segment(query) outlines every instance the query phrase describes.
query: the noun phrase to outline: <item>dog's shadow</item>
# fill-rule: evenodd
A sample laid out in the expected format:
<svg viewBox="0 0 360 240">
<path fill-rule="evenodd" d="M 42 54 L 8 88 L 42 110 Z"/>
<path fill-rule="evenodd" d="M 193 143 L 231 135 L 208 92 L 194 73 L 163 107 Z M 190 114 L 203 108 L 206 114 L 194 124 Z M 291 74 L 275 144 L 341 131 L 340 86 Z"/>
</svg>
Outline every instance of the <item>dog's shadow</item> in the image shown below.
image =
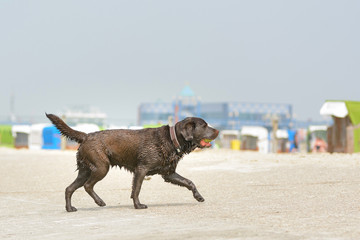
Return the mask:
<svg viewBox="0 0 360 240">
<path fill-rule="evenodd" d="M 115 206 L 108 206 L 100 207 L 82 208 L 78 208 L 78 211 L 99 211 L 107 209 L 131 209 L 136 210 L 133 205 L 117 205 Z M 168 204 L 147 204 L 148 208 L 149 209 L 154 208 L 174 207 L 176 207 L 194 206 L 198 203 L 170 203 Z M 148 209 L 143 209 L 143 210 L 147 210 Z"/>
</svg>

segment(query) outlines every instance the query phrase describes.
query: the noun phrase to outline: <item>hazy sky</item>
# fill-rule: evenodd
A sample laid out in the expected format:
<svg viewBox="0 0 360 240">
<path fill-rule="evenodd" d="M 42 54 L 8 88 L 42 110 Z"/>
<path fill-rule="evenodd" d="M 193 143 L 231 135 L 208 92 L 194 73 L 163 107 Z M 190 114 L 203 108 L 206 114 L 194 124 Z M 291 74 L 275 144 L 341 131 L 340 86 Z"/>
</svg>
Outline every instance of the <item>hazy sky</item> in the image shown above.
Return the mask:
<svg viewBox="0 0 360 240">
<path fill-rule="evenodd" d="M 92 1 L 88 0 L 30 1 L 0 0 L 0 119 L 6 118 L 10 112 L 10 95 L 15 94 L 15 111 L 18 116 L 43 116 L 44 111 L 58 113 L 67 106 L 80 105 L 93 105 L 107 113 L 110 119 L 136 120 L 138 107 L 141 102 L 172 101 L 187 82 L 203 102 L 231 101 L 285 103 L 292 103 L 298 119 L 320 119 L 319 110 L 325 99 L 339 99 L 360 100 L 360 1 L 331 0 L 271 1 L 240 0 L 168 1 L 129 1 L 114 0 Z"/>
</svg>

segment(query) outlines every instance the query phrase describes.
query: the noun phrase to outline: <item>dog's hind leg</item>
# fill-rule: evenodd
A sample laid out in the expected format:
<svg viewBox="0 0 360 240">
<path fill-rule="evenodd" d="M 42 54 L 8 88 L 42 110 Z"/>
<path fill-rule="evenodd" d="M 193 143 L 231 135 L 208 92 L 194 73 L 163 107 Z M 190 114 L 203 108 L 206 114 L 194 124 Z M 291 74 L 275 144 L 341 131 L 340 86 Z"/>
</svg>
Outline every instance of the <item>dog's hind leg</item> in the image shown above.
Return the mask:
<svg viewBox="0 0 360 240">
<path fill-rule="evenodd" d="M 65 191 L 66 209 L 68 212 L 72 212 L 77 211 L 77 209 L 71 205 L 71 198 L 74 191 L 83 186 L 90 176 L 91 171 L 87 168 L 81 167 L 80 169 L 79 167 L 78 175 L 74 182 L 67 187 Z"/>
<path fill-rule="evenodd" d="M 94 185 L 105 177 L 109 170 L 110 165 L 107 157 L 103 157 L 102 159 L 101 157 L 101 161 L 95 161 L 93 162 L 97 164 L 96 166 L 91 168 L 91 172 L 90 176 L 86 182 L 85 181 L 84 187 L 86 191 L 94 200 L 97 205 L 102 206 L 106 206 L 105 202 L 97 195 L 93 189 Z"/>
</svg>

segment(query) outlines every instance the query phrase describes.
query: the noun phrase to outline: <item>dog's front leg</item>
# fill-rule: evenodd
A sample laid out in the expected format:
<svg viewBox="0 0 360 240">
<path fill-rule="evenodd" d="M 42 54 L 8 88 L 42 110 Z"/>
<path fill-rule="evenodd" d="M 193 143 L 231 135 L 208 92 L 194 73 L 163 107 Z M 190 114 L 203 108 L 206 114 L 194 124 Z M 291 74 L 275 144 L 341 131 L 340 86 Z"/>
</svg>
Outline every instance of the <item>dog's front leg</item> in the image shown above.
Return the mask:
<svg viewBox="0 0 360 240">
<path fill-rule="evenodd" d="M 181 186 L 185 187 L 190 190 L 192 191 L 194 197 L 197 201 L 202 202 L 204 201 L 204 199 L 198 191 L 194 183 L 190 180 L 183 177 L 175 172 L 169 175 L 164 175 L 162 176 L 166 182 L 168 182 Z"/>
<path fill-rule="evenodd" d="M 148 207 L 144 204 L 141 204 L 139 200 L 139 194 L 141 189 L 142 183 L 147 172 L 145 169 L 139 167 L 135 169 L 135 174 L 134 172 L 132 191 L 131 198 L 133 199 L 134 207 L 137 209 L 145 209 Z"/>
</svg>

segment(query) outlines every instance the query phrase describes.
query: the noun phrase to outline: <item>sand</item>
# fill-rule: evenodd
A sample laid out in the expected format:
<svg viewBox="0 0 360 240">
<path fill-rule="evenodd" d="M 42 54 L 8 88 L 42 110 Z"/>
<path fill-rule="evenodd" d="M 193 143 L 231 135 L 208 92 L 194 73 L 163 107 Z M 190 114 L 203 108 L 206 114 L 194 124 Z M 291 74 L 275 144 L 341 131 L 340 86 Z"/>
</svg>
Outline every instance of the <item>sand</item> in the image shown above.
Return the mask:
<svg viewBox="0 0 360 240">
<path fill-rule="evenodd" d="M 132 175 L 124 170 L 112 168 L 106 178 L 95 186 L 95 190 L 106 203 L 107 207 L 98 207 L 82 188 L 73 194 L 73 205 L 79 209 L 75 213 L 66 213 L 64 206 L 64 189 L 76 178 L 75 151 L 35 151 L 0 148 L 0 239 L 197 239 L 360 239 L 360 154 L 264 154 L 226 150 L 209 150 L 194 152 L 187 156 L 179 163 L 177 172 L 193 181 L 205 200 L 204 204 L 197 202 L 188 189 L 165 183 L 160 176 L 154 176 L 149 180 L 144 182 L 140 196 L 141 202 L 148 205 L 149 209 L 141 210 L 134 209 L 130 198 Z"/>
</svg>

